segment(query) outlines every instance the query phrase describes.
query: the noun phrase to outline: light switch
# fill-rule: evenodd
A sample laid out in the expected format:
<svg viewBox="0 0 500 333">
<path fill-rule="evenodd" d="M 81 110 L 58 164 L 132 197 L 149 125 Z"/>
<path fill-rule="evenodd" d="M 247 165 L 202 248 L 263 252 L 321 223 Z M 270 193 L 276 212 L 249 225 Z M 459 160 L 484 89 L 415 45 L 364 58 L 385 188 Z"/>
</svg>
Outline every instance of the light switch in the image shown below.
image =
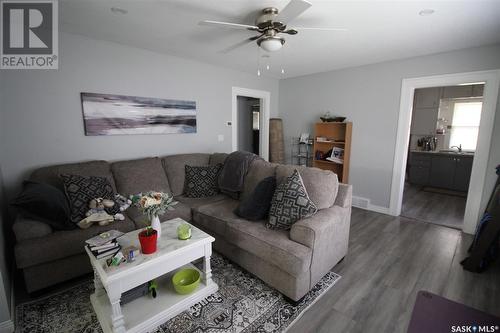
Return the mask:
<svg viewBox="0 0 500 333">
<path fill-rule="evenodd" d="M 218 136 L 218 142 L 223 142 L 224 140 L 224 135 L 220 134 Z"/>
</svg>

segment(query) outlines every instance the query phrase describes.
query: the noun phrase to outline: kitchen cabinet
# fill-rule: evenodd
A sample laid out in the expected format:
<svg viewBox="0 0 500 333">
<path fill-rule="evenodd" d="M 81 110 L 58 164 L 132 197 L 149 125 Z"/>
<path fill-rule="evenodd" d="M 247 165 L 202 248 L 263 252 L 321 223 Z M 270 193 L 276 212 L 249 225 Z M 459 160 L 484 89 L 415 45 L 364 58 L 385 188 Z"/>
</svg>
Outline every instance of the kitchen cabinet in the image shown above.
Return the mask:
<svg viewBox="0 0 500 333">
<path fill-rule="evenodd" d="M 415 153 L 411 153 L 409 159 L 410 168 L 409 169 L 409 179 L 412 184 L 426 186 L 429 182 L 431 159 L 428 154 Z"/>
<path fill-rule="evenodd" d="M 442 98 L 460 98 L 479 97 L 483 96 L 484 84 L 477 84 L 475 85 L 450 86 L 448 86 L 443 88 Z"/>
<path fill-rule="evenodd" d="M 450 86 L 444 87 L 443 92 L 443 98 L 462 98 L 469 97 L 473 96 L 473 95 L 472 91 L 473 87 L 472 85 L 465 85 L 461 86 Z"/>
<path fill-rule="evenodd" d="M 431 163 L 431 169 L 430 174 L 429 185 L 433 187 L 452 189 L 454 182 L 454 177 L 455 161 L 452 156 L 444 155 L 439 155 L 437 156 L 432 156 Z"/>
<path fill-rule="evenodd" d="M 415 89 L 415 95 L 414 99 L 416 108 L 435 108 L 439 107 L 439 105 L 441 94 L 441 88 L 437 87 L 435 88 L 431 88 Z"/>
<path fill-rule="evenodd" d="M 472 157 L 464 157 L 460 156 L 455 158 L 455 172 L 454 176 L 453 189 L 457 191 L 461 191 L 464 192 L 468 191 L 470 180 L 471 173 L 472 169 L 473 159 Z"/>
<path fill-rule="evenodd" d="M 436 132 L 436 127 L 438 115 L 439 108 L 416 108 L 413 110 L 411 128 L 411 134 L 418 135 L 434 135 Z"/>
<path fill-rule="evenodd" d="M 473 85 L 472 94 L 473 97 L 482 97 L 484 92 L 484 84 L 480 84 L 478 85 Z"/>
<path fill-rule="evenodd" d="M 411 134 L 418 135 L 431 135 L 435 134 L 441 94 L 441 88 L 424 88 L 422 89 L 416 89 L 414 99 L 414 108 L 412 113 Z"/>
<path fill-rule="evenodd" d="M 409 182 L 416 185 L 427 186 L 452 190 L 463 192 L 467 191 L 469 186 L 473 160 L 473 155 L 466 155 L 451 153 L 417 152 L 411 152 L 409 159 Z"/>
</svg>

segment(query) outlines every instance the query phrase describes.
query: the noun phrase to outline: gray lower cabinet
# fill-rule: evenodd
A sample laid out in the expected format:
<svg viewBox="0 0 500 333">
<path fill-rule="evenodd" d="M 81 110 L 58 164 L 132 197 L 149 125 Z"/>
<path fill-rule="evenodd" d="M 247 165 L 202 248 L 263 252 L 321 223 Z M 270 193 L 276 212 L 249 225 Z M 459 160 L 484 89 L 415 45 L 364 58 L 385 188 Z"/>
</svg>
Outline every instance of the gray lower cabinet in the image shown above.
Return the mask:
<svg viewBox="0 0 500 333">
<path fill-rule="evenodd" d="M 472 157 L 458 157 L 454 159 L 456 163 L 455 166 L 455 173 L 454 178 L 453 189 L 459 191 L 464 191 L 462 192 L 468 191 L 470 180 L 471 173 L 472 169 L 473 159 Z"/>
<path fill-rule="evenodd" d="M 465 192 L 468 190 L 473 160 L 473 156 L 468 156 L 448 154 L 437 155 L 411 152 L 409 162 L 409 182 L 416 185 L 428 186 Z"/>
<path fill-rule="evenodd" d="M 432 156 L 431 163 L 431 170 L 430 175 L 429 186 L 437 187 L 441 188 L 452 189 L 453 187 L 455 166 L 455 162 L 454 158 L 448 156 L 442 155 L 438 155 L 436 156 Z"/>
</svg>

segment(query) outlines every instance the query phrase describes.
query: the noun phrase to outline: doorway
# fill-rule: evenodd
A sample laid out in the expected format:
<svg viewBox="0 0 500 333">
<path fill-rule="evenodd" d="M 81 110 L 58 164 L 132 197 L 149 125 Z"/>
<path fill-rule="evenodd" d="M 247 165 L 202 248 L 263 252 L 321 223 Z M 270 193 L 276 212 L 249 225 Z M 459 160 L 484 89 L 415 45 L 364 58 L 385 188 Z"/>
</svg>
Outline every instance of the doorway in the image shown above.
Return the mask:
<svg viewBox="0 0 500 333">
<path fill-rule="evenodd" d="M 476 148 L 473 161 L 462 228 L 464 232 L 471 234 L 475 232 L 476 226 L 481 216 L 481 209 L 485 201 L 484 197 L 490 195 L 483 192 L 486 182 L 490 182 L 494 175 L 487 175 L 488 159 L 490 150 L 500 79 L 500 70 L 485 71 L 442 75 L 418 78 L 403 79 L 402 83 L 400 109 L 398 124 L 391 191 L 390 214 L 397 216 L 401 214 L 404 189 L 410 137 L 410 128 L 413 110 L 414 95 L 416 89 L 449 86 L 454 86 L 464 83 L 471 83 L 484 82 L 483 103 L 482 107 Z"/>
<path fill-rule="evenodd" d="M 232 148 L 233 151 L 242 150 L 251 152 L 261 156 L 263 159 L 268 160 L 269 150 L 269 125 L 270 103 L 270 93 L 266 91 L 255 90 L 237 87 L 232 87 Z"/>
<path fill-rule="evenodd" d="M 472 167 L 478 138 L 482 107 L 484 86 L 484 82 L 470 83 L 465 82 L 459 85 L 415 89 L 414 95 L 406 171 L 401 216 L 458 229 L 462 228 Z"/>
<path fill-rule="evenodd" d="M 238 128 L 238 133 L 237 150 L 250 152 L 259 155 L 260 142 L 260 138 L 259 134 L 260 130 L 260 106 L 261 102 L 260 99 L 244 96 L 237 96 L 237 116 L 238 122 L 236 125 Z"/>
</svg>

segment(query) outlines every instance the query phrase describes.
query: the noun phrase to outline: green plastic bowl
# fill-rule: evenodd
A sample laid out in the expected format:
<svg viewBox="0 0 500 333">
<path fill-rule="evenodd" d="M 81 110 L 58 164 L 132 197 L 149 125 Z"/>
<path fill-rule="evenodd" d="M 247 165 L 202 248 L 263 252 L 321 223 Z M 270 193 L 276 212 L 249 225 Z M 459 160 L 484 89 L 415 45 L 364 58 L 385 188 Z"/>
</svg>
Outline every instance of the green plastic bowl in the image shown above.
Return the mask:
<svg viewBox="0 0 500 333">
<path fill-rule="evenodd" d="M 199 284 L 201 279 L 200 272 L 195 269 L 191 269 L 182 269 L 175 273 L 172 278 L 172 282 L 175 290 L 178 294 L 188 294 L 193 292 Z"/>
</svg>

